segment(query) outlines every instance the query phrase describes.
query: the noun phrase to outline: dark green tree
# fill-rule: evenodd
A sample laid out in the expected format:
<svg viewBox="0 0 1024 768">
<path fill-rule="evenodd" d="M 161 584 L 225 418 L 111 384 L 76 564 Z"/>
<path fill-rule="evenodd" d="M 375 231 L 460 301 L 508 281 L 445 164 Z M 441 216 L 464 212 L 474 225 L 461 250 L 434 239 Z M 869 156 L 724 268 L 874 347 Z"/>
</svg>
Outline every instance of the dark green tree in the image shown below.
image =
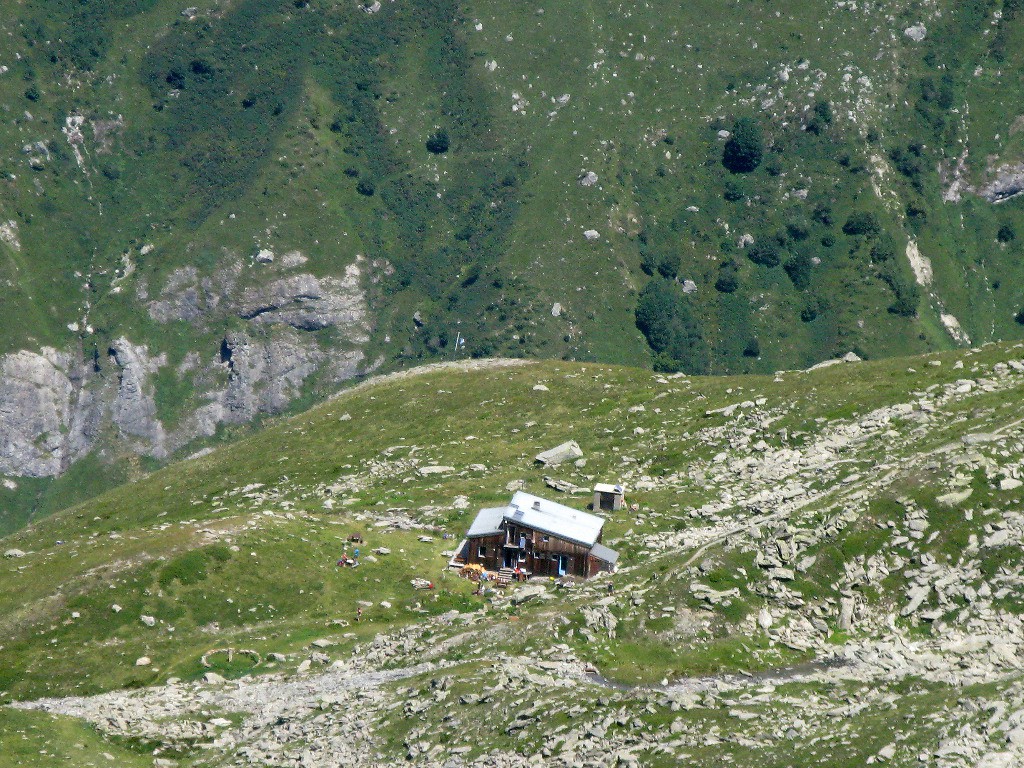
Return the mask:
<svg viewBox="0 0 1024 768">
<path fill-rule="evenodd" d="M 657 371 L 682 371 L 693 374 L 706 373 L 708 368 L 708 352 L 698 319 L 693 313 L 686 297 L 674 283 L 656 278 L 641 292 L 636 311 L 636 323 L 655 353 L 654 365 Z"/>
<path fill-rule="evenodd" d="M 673 322 L 675 313 L 676 299 L 670 283 L 654 278 L 640 294 L 636 311 L 636 325 L 644 335 L 651 348 L 657 353 L 665 352 L 671 346 L 674 336 Z"/>
<path fill-rule="evenodd" d="M 735 124 L 732 135 L 726 143 L 723 152 L 722 163 L 728 170 L 734 173 L 749 173 L 756 169 L 762 161 L 764 152 L 764 137 L 760 123 L 755 119 L 748 117 L 738 118 Z"/>
<path fill-rule="evenodd" d="M 440 130 L 430 136 L 427 140 L 425 145 L 427 150 L 433 154 L 442 154 L 448 151 L 450 144 L 450 139 L 446 131 Z"/>
<path fill-rule="evenodd" d="M 805 254 L 798 254 L 785 262 L 783 268 L 795 287 L 800 290 L 808 288 L 810 284 L 812 268 L 813 263 L 810 257 Z"/>
<path fill-rule="evenodd" d="M 879 273 L 892 290 L 895 296 L 893 303 L 888 308 L 888 312 L 901 317 L 912 317 L 916 315 L 921 296 L 918 285 L 905 268 L 894 262 L 886 262 Z"/>
<path fill-rule="evenodd" d="M 756 264 L 770 268 L 778 266 L 781 262 L 781 258 L 778 247 L 774 242 L 768 240 L 755 243 L 747 249 L 747 257 Z"/>
<path fill-rule="evenodd" d="M 864 235 L 868 237 L 873 237 L 878 235 L 881 230 L 881 226 L 876 215 L 868 211 L 859 211 L 851 214 L 847 219 L 842 228 L 843 232 L 848 235 Z"/>
<path fill-rule="evenodd" d="M 736 263 L 731 260 L 728 260 L 720 265 L 719 275 L 715 285 L 716 290 L 722 293 L 734 293 L 739 287 L 738 269 Z"/>
<path fill-rule="evenodd" d="M 834 117 L 831 105 L 827 100 L 820 100 L 814 106 L 812 116 L 807 125 L 807 130 L 815 135 L 819 135 L 824 132 L 832 124 Z"/>
</svg>

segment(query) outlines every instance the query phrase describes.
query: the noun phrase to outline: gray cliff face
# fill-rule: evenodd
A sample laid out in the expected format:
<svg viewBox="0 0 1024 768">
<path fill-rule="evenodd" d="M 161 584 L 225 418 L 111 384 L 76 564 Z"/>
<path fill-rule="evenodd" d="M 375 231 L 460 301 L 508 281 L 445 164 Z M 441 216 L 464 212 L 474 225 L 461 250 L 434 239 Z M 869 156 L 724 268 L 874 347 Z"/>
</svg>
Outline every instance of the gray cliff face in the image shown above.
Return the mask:
<svg viewBox="0 0 1024 768">
<path fill-rule="evenodd" d="M 359 284 L 359 270 L 357 265 L 351 265 L 342 279 L 332 277 L 318 278 L 306 273 L 284 277 L 264 286 L 247 289 L 243 294 L 237 310 L 240 317 L 261 324 L 285 324 L 301 330 L 317 330 L 329 327 L 342 328 L 352 341 L 366 343 L 367 337 L 365 300 Z"/>
<path fill-rule="evenodd" d="M 226 331 L 217 348 L 196 348 L 173 370 L 180 382 L 187 382 L 194 393 L 192 407 L 179 414 L 172 430 L 158 418 L 156 372 L 169 364 L 165 353 L 122 335 L 110 344 L 106 364 L 84 360 L 79 350 L 25 350 L 0 357 L 0 475 L 39 477 L 58 476 L 80 457 L 101 446 L 113 447 L 112 455 L 129 451 L 163 459 L 198 438 L 212 436 L 220 423 L 242 424 L 262 413 L 280 413 L 314 381 L 339 383 L 367 372 L 362 345 L 369 341 L 370 323 L 361 281 L 360 258 L 340 277 L 318 277 L 305 273 L 281 276 L 280 270 L 302 266 L 306 259 L 292 256 L 261 275 L 271 280 L 236 291 L 243 267 L 236 260 L 212 277 L 202 277 L 192 266 L 174 271 L 153 301 L 141 283 L 136 293 L 156 322 L 184 321 L 203 326 L 245 320 L 245 329 Z M 332 328 L 330 342 L 314 331 Z"/>
<path fill-rule="evenodd" d="M 260 412 L 272 413 L 282 411 L 299 391 L 304 381 L 315 372 L 323 356 L 321 351 L 302 342 L 295 331 L 278 333 L 273 341 L 254 339 L 245 334 L 229 334 L 224 342 L 230 358 L 226 361 L 230 371 L 228 385 L 223 394 L 224 420 L 235 423 L 247 421 Z"/>
<path fill-rule="evenodd" d="M 112 420 L 122 437 L 133 440 L 136 450 L 161 458 L 167 457 L 166 438 L 163 426 L 156 414 L 155 390 L 150 378 L 162 365 L 166 365 L 166 355 L 151 358 L 147 347 L 133 345 L 128 339 L 121 337 L 110 347 L 110 356 L 119 369 L 119 376 L 117 392 L 112 405 Z"/>
<path fill-rule="evenodd" d="M 39 477 L 57 475 L 62 470 L 65 450 L 65 431 L 70 423 L 70 406 L 73 394 L 73 386 L 68 374 L 69 358 L 51 348 L 45 348 L 39 353 L 24 351 L 6 355 L 0 361 L 0 469 L 3 473 Z"/>
<path fill-rule="evenodd" d="M 148 302 L 147 309 L 151 318 L 160 323 L 179 321 L 195 322 L 216 312 L 223 298 L 233 293 L 242 270 L 242 262 L 235 261 L 218 270 L 214 275 L 200 278 L 198 270 L 191 266 L 176 270 L 170 275 L 157 298 Z M 149 296 L 142 285 L 140 300 Z"/>
</svg>

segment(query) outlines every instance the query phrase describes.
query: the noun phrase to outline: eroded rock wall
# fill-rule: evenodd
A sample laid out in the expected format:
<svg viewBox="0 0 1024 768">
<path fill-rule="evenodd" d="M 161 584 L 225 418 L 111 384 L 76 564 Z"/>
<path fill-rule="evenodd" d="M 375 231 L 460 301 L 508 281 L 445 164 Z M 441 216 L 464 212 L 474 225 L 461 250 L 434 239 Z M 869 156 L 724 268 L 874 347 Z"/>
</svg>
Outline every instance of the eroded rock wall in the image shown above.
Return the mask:
<svg viewBox="0 0 1024 768">
<path fill-rule="evenodd" d="M 363 345 L 369 340 L 371 325 L 362 282 L 361 256 L 339 277 L 317 277 L 309 273 L 281 274 L 306 262 L 294 254 L 239 289 L 245 267 L 233 261 L 215 275 L 203 277 L 194 267 L 178 269 L 169 276 L 152 301 L 144 284 L 136 292 L 152 319 L 161 324 L 185 322 L 207 327 L 245 325 L 225 332 L 216 346 L 191 350 L 173 373 L 192 388 L 191 404 L 175 414 L 174 425 L 165 425 L 160 416 L 157 373 L 170 364 L 166 353 L 158 348 L 160 342 L 140 343 L 124 333 L 111 342 L 105 360 L 86 360 L 80 350 L 24 350 L 0 356 L 0 475 L 50 477 L 63 473 L 72 463 L 107 440 L 136 454 L 165 458 L 198 438 L 213 436 L 220 423 L 242 424 L 262 413 L 279 413 L 316 380 L 336 384 L 366 373 Z M 317 332 L 331 328 L 329 337 Z"/>
</svg>

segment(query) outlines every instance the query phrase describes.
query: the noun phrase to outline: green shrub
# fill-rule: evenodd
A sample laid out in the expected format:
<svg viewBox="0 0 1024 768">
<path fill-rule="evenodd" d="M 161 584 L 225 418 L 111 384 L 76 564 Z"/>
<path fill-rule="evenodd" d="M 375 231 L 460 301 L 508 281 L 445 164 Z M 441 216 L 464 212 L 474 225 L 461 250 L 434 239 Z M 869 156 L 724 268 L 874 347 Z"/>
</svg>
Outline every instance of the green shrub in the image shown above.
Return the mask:
<svg viewBox="0 0 1024 768">
<path fill-rule="evenodd" d="M 834 224 L 833 212 L 831 206 L 824 203 L 817 203 L 812 212 L 812 219 L 817 222 L 825 226 L 830 227 Z"/>
<path fill-rule="evenodd" d="M 917 313 L 920 298 L 919 293 L 915 286 L 911 292 L 898 295 L 896 299 L 888 308 L 889 312 L 898 316 L 905 317 L 914 317 Z"/>
<path fill-rule="evenodd" d="M 665 253 L 657 265 L 657 272 L 663 277 L 670 280 L 675 278 L 678 274 L 681 263 L 681 258 L 679 253 Z"/>
<path fill-rule="evenodd" d="M 644 273 L 650 276 L 657 274 L 667 279 L 673 279 L 677 276 L 681 263 L 681 255 L 677 252 L 658 252 L 649 247 L 641 246 L 641 268 Z"/>
<path fill-rule="evenodd" d="M 826 131 L 828 127 L 832 124 L 834 118 L 831 104 L 826 100 L 820 100 L 814 105 L 812 116 L 807 126 L 807 131 L 815 135 L 819 135 Z"/>
<path fill-rule="evenodd" d="M 810 257 L 805 254 L 799 254 L 786 261 L 783 268 L 793 284 L 797 289 L 802 290 L 806 289 L 810 284 L 813 263 Z"/>
<path fill-rule="evenodd" d="M 687 298 L 676 285 L 666 280 L 655 278 L 641 291 L 636 311 L 636 324 L 656 354 L 655 363 L 656 368 L 663 371 L 682 371 L 692 374 L 706 373 L 708 366 L 708 351 L 697 316 L 692 312 Z"/>
<path fill-rule="evenodd" d="M 747 248 L 746 253 L 749 259 L 756 264 L 771 268 L 778 266 L 781 262 L 781 258 L 778 247 L 774 242 L 768 240 L 755 243 Z"/>
<path fill-rule="evenodd" d="M 808 238 L 811 230 L 809 222 L 805 219 L 801 217 L 797 217 L 789 220 L 786 225 L 786 234 L 791 240 L 799 242 Z"/>
<path fill-rule="evenodd" d="M 723 198 L 728 202 L 737 202 L 741 201 L 745 198 L 747 193 L 743 185 L 737 180 L 733 178 L 726 178 L 724 186 Z"/>
<path fill-rule="evenodd" d="M 801 321 L 806 323 L 814 320 L 827 309 L 827 303 L 821 296 L 810 296 L 801 310 L 800 317 Z"/>
<path fill-rule="evenodd" d="M 997 240 L 1001 243 L 1007 243 L 1016 239 L 1016 232 L 1012 224 L 1003 224 L 999 229 L 997 233 Z"/>
<path fill-rule="evenodd" d="M 749 173 L 756 169 L 762 161 L 764 152 L 764 140 L 762 128 L 758 121 L 749 117 L 743 117 L 736 121 L 731 136 L 726 143 L 723 152 L 722 163 L 731 173 Z"/>
<path fill-rule="evenodd" d="M 450 146 L 450 139 L 448 133 L 443 130 L 439 130 L 430 136 L 427 140 L 425 145 L 427 150 L 433 154 L 442 154 L 447 152 Z"/>
<path fill-rule="evenodd" d="M 896 258 L 896 251 L 895 246 L 892 240 L 888 238 L 874 244 L 871 250 L 871 261 L 876 264 L 880 264 L 892 261 Z"/>
<path fill-rule="evenodd" d="M 738 289 L 739 285 L 738 270 L 736 264 L 730 260 L 724 263 L 720 266 L 719 275 L 715 283 L 715 289 L 722 293 L 733 293 Z"/>
<path fill-rule="evenodd" d="M 877 216 L 873 212 L 865 211 L 860 211 L 852 214 L 848 217 L 842 228 L 843 232 L 848 235 L 863 235 L 869 237 L 875 237 L 880 233 L 881 229 Z"/>
<path fill-rule="evenodd" d="M 890 287 L 895 295 L 895 301 L 888 307 L 888 311 L 895 315 L 903 317 L 912 317 L 916 315 L 921 296 L 917 283 L 906 272 L 901 266 L 893 262 L 887 262 L 881 271 L 881 277 Z"/>
</svg>

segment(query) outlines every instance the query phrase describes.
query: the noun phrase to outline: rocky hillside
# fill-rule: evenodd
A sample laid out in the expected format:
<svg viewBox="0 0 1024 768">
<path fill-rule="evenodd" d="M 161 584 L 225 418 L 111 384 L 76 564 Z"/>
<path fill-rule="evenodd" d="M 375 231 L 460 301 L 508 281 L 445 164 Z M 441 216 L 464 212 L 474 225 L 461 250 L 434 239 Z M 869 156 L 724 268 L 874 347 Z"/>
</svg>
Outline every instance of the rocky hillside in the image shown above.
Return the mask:
<svg viewBox="0 0 1024 768">
<path fill-rule="evenodd" d="M 599 360 L 695 374 L 759 372 L 801 367 L 850 352 L 870 359 L 1020 336 L 1024 305 L 1021 112 L 1024 21 L 1019 0 L 840 2 L 692 2 L 673 9 L 600 2 L 527 6 L 502 0 L 387 2 L 213 1 L 188 7 L 162 0 L 10 2 L 0 22 L 0 272 L 8 321 L 0 323 L 0 510 L 7 528 L 215 441 L 257 418 L 307 405 L 357 376 L 434 359 L 496 355 Z"/>
<path fill-rule="evenodd" d="M 1018 407 L 1024 387 L 1024 345 L 1006 345 L 878 362 L 851 361 L 764 377 L 706 378 L 564 362 L 486 361 L 425 368 L 377 379 L 230 447 L 175 465 L 1 539 L 0 668 L 0 765 L 123 763 L 168 766 L 370 765 L 511 766 L 734 764 L 754 767 L 844 765 L 1015 766 L 1024 758 L 1023 558 L 1024 426 Z M 597 481 L 623 481 L 632 507 L 608 515 L 605 540 L 622 554 L 617 574 L 563 587 L 545 582 L 481 594 L 444 565 L 476 510 L 523 488 L 584 508 Z M 570 437 L 584 450 L 577 462 L 540 469 L 532 457 Z M 335 566 L 353 531 L 366 537 L 359 568 Z M 415 579 L 433 580 L 434 590 L 416 590 Z"/>
</svg>

